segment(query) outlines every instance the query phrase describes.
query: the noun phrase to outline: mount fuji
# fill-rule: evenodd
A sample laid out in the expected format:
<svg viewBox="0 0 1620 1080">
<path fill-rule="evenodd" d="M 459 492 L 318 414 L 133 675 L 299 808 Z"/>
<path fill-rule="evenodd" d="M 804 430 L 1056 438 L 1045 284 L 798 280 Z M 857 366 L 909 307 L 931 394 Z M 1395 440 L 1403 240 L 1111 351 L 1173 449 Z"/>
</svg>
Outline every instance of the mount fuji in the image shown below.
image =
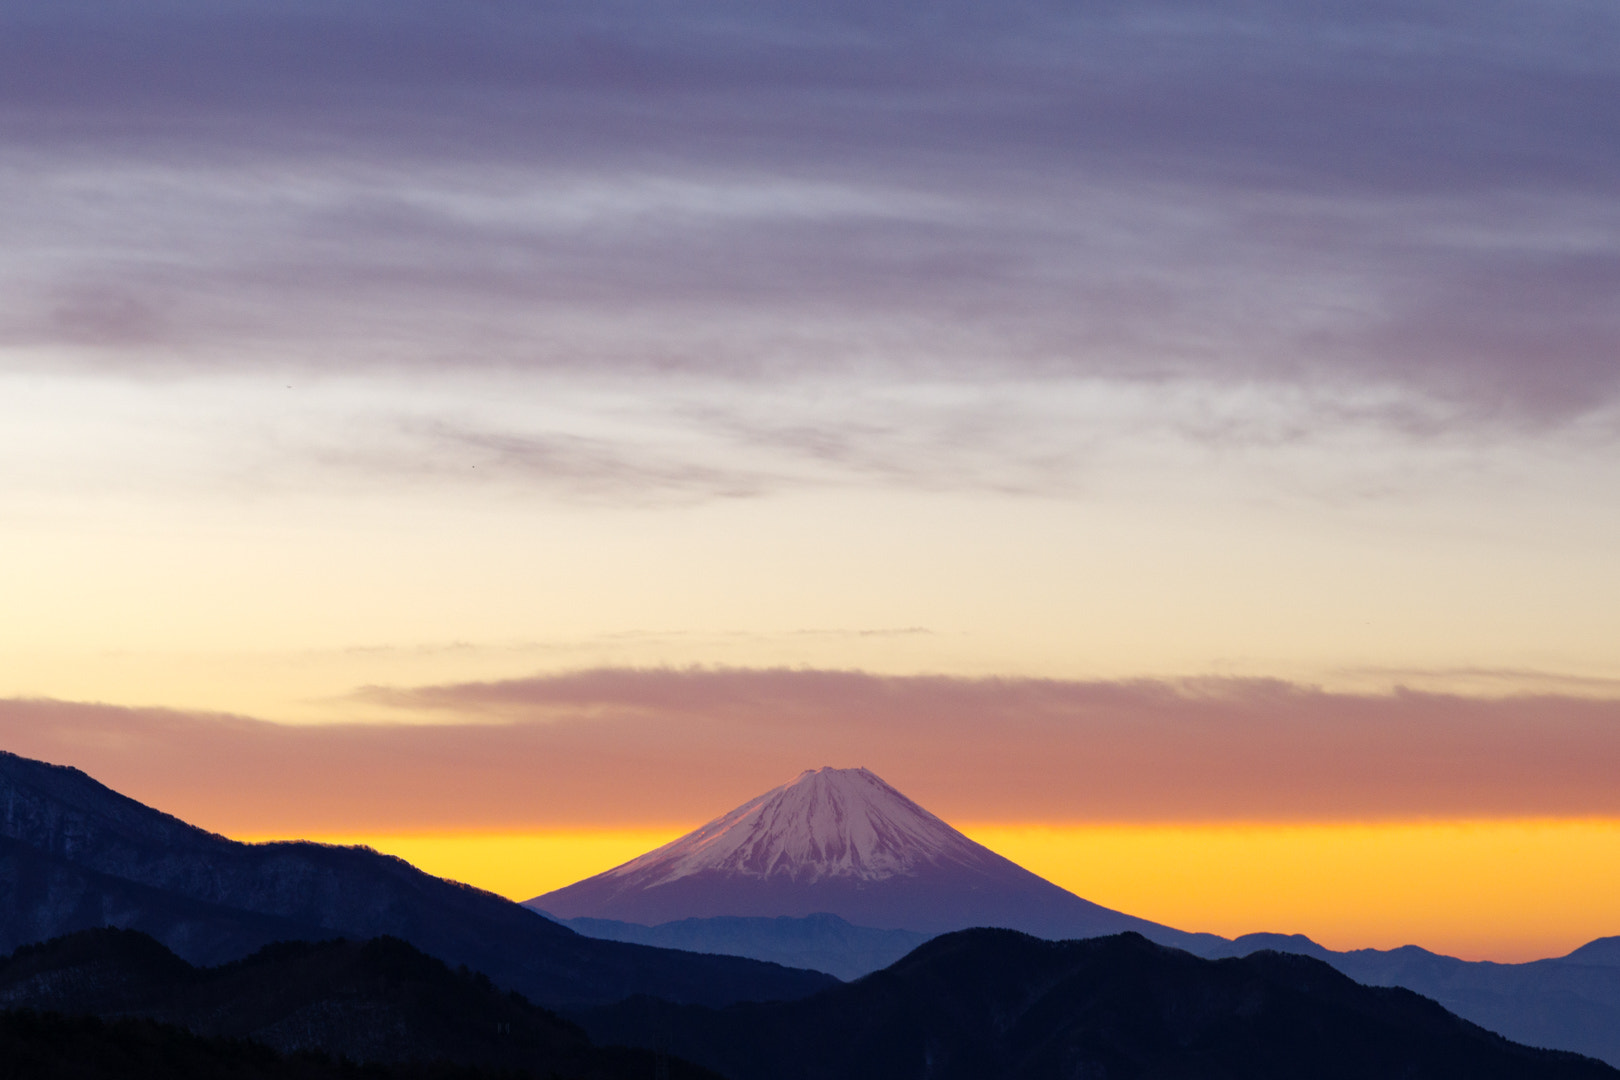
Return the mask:
<svg viewBox="0 0 1620 1080">
<path fill-rule="evenodd" d="M 646 926 L 717 917 L 799 917 L 829 913 L 857 926 L 935 934 L 978 926 L 1010 928 L 1053 939 L 1102 936 L 1132 930 L 1161 943 L 1185 948 L 1220 938 L 1183 932 L 1093 904 L 1034 874 L 966 837 L 868 770 L 827 768 L 808 771 L 676 840 L 611 870 L 525 902 L 530 908 L 563 920 L 612 920 Z"/>
</svg>

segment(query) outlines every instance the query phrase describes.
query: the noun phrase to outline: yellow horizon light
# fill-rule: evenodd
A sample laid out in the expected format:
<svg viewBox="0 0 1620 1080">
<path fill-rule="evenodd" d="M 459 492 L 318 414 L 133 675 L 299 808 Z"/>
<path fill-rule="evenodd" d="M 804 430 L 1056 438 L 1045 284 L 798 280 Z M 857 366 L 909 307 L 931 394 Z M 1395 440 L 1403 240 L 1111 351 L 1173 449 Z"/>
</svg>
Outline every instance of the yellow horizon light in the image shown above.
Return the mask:
<svg viewBox="0 0 1620 1080">
<path fill-rule="evenodd" d="M 1455 957 L 1513 962 L 1561 955 L 1594 938 L 1620 933 L 1620 819 L 1538 819 L 1375 823 L 1242 824 L 1222 823 L 1162 824 L 969 823 L 961 831 L 1010 859 L 1095 903 L 1182 929 L 1234 936 L 1259 931 L 1305 934 L 1330 949 L 1391 948 L 1411 943 Z M 404 859 L 423 871 L 523 901 L 621 864 L 686 833 L 690 824 L 620 828 L 325 834 L 305 837 L 319 842 L 366 846 Z"/>
<path fill-rule="evenodd" d="M 1519 962 L 1564 954 L 1594 938 L 1620 933 L 1620 821 L 1604 819 L 1518 819 L 1371 823 L 1137 824 L 969 824 L 962 830 L 980 843 L 1093 902 L 1179 928 L 1233 937 L 1252 932 L 1302 933 L 1331 949 L 1392 948 L 1410 944 L 1465 959 Z"/>
</svg>

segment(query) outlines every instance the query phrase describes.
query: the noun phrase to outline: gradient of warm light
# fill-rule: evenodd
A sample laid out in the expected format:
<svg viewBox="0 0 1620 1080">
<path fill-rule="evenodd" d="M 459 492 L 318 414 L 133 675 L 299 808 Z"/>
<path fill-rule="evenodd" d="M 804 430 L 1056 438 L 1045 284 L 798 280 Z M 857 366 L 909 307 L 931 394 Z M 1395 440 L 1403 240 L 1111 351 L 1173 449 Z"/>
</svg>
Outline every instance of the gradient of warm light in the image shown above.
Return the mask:
<svg viewBox="0 0 1620 1080">
<path fill-rule="evenodd" d="M 1466 959 L 1518 962 L 1559 955 L 1620 929 L 1620 820 L 1522 820 L 1290 825 L 1209 823 L 1180 825 L 970 824 L 962 831 L 1021 865 L 1094 902 L 1169 925 L 1231 937 L 1252 932 L 1303 933 L 1331 949 L 1390 948 L 1411 944 Z M 365 845 L 402 858 L 430 874 L 469 883 L 520 902 L 620 864 L 688 832 L 689 824 L 626 829 L 320 835 L 318 842 Z"/>
<path fill-rule="evenodd" d="M 1007 857 L 1094 902 L 1177 927 L 1232 936 L 1255 931 L 1302 933 L 1333 949 L 1390 948 L 1411 944 L 1461 958 L 1516 962 L 1564 954 L 1591 939 L 1620 932 L 1620 820 L 1522 820 L 1290 825 L 968 825 L 962 831 Z"/>
<path fill-rule="evenodd" d="M 1560 509 L 1522 500 L 1505 513 L 1500 499 L 1380 510 L 1384 543 L 1370 544 L 1357 514 L 1330 528 L 1316 505 L 1255 515 L 1171 490 L 1144 506 L 1114 491 L 1083 502 L 840 490 L 682 508 L 601 510 L 436 493 L 419 505 L 403 499 L 302 500 L 102 509 L 87 495 L 70 508 L 16 506 L 0 542 L 0 585 L 8 618 L 0 628 L 0 694 L 239 713 L 299 723 L 371 718 L 350 696 L 357 686 L 461 682 L 598 666 L 789 665 L 899 673 L 1100 678 L 1223 674 L 1276 677 L 1333 687 L 1448 686 L 1442 672 L 1478 668 L 1620 677 L 1603 643 L 1616 640 L 1620 585 L 1610 556 L 1620 531 L 1605 503 Z M 1557 524 L 1558 538 L 1543 544 L 1528 524 L 1495 534 L 1490 523 L 1500 519 Z"/>
</svg>

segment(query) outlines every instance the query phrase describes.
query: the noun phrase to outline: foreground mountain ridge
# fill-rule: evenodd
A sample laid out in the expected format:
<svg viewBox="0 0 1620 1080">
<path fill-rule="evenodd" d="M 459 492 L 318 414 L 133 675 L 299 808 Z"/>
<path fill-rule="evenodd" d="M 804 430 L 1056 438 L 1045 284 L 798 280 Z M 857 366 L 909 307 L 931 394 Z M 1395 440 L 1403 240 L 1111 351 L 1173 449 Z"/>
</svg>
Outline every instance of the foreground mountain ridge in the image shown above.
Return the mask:
<svg viewBox="0 0 1620 1080">
<path fill-rule="evenodd" d="M 355 1076 L 358 1070 L 336 1068 L 337 1060 L 390 1068 L 381 1075 L 446 1075 L 445 1064 L 477 1069 L 490 1076 L 527 1075 L 632 1080 L 655 1073 L 656 1053 L 595 1046 L 578 1026 L 495 987 L 487 977 L 464 969 L 457 972 L 400 940 L 281 942 L 225 966 L 194 968 L 149 936 L 133 930 L 86 930 L 22 949 L 0 960 L 0 1030 L 11 1017 L 14 1037 L 28 1034 L 27 1025 L 16 1023 L 17 1009 L 126 1023 L 135 1020 L 171 1026 L 204 1040 L 246 1040 L 284 1056 L 278 1061 L 258 1056 L 259 1074 L 299 1073 L 300 1055 L 322 1055 L 333 1067 L 308 1071 Z M 77 1075 L 81 1063 L 38 1036 L 8 1050 L 42 1059 L 39 1075 Z M 217 1043 L 189 1048 L 222 1059 L 197 1070 L 200 1076 L 254 1075 L 254 1056 Z M 180 1075 L 173 1066 L 136 1068 L 141 1056 L 103 1046 L 110 1076 Z M 152 1026 L 135 1031 L 142 1043 L 186 1047 L 187 1042 Z M 714 1077 L 681 1061 L 665 1062 L 671 1076 Z M 80 1026 L 70 1037 L 96 1039 L 97 1029 Z"/>
<path fill-rule="evenodd" d="M 1230 941 L 1202 942 L 1191 951 L 1208 959 L 1239 957 L 1266 950 L 1304 955 L 1319 959 L 1358 982 L 1370 986 L 1403 987 L 1433 999 L 1455 1014 L 1521 1043 L 1582 1053 L 1620 1068 L 1620 937 L 1599 938 L 1563 956 L 1522 963 L 1467 961 L 1408 945 L 1391 950 L 1361 949 L 1336 953 L 1301 935 L 1255 933 Z M 689 919 L 653 926 L 585 918 L 567 920 L 568 926 L 588 936 L 675 948 L 753 957 L 827 972 L 849 982 L 890 965 L 934 935 L 853 926 L 838 917 L 826 914 L 806 917 Z"/>
<path fill-rule="evenodd" d="M 577 1015 L 596 1040 L 652 1047 L 668 1035 L 670 1051 L 737 1080 L 1045 1080 L 1093 1076 L 1117 1080 L 1367 1080 L 1617 1080 L 1620 1072 L 1588 1057 L 1521 1046 L 1459 1018 L 1427 999 L 1403 989 L 1365 987 L 1310 957 L 1264 951 L 1239 958 L 1209 961 L 1132 934 L 1055 943 L 1007 930 L 980 929 L 941 935 L 884 970 L 797 1002 L 743 1004 L 720 1010 L 635 999 Z"/>
<path fill-rule="evenodd" d="M 1409 945 L 1390 950 L 1362 949 L 1341 952 L 1327 949 L 1303 935 L 1249 934 L 1203 953 L 1212 958 L 1247 955 L 1264 949 L 1318 958 L 1359 983 L 1371 986 L 1401 986 L 1433 999 L 1455 1013 L 1518 1042 L 1575 1051 L 1620 1067 L 1620 938 L 1600 938 L 1564 956 L 1514 964 L 1462 960 Z"/>
<path fill-rule="evenodd" d="M 63 1039 L 100 1038 L 99 1071 L 72 1070 L 83 1077 L 144 1075 L 280 1077 L 306 1058 L 281 1058 L 279 1071 L 236 1044 L 187 1045 L 179 1029 L 204 1038 L 246 1039 L 284 1054 L 319 1054 L 368 1064 L 368 1075 L 467 1076 L 461 1069 L 491 1070 L 487 1075 L 613 1080 L 650 1076 L 760 1080 L 1067 1080 L 1076 1077 L 1280 1080 L 1306 1076 L 1328 1080 L 1443 1080 L 1616 1080 L 1620 1073 L 1596 1061 L 1510 1043 L 1405 990 L 1363 987 L 1309 957 L 1265 951 L 1213 962 L 1130 935 L 1050 943 L 1008 930 L 971 930 L 940 936 L 881 972 L 795 1002 L 741 1003 L 719 1010 L 640 997 L 574 1013 L 584 1027 L 499 990 L 483 974 L 450 968 L 397 939 L 279 943 L 220 968 L 194 968 L 139 931 L 103 929 L 68 935 L 0 958 L 0 1047 L 67 1064 L 85 1056 L 64 1053 Z M 119 1049 L 82 1021 L 57 1021 L 54 1040 L 18 1007 L 126 1024 L 135 1019 L 179 1026 L 133 1031 L 134 1050 L 155 1044 L 240 1065 L 185 1071 L 154 1066 L 151 1051 L 133 1055 L 149 1063 L 143 1072 L 108 1070 L 106 1061 L 130 1059 L 130 1036 Z M 44 1067 L 29 1075 L 68 1075 Z"/>
<path fill-rule="evenodd" d="M 825 767 L 807 771 L 664 846 L 600 874 L 525 902 L 526 906 L 563 920 L 586 918 L 650 925 L 722 916 L 764 918 L 832 913 L 857 926 L 935 934 L 978 926 L 1005 927 L 1054 938 L 1088 937 L 1134 930 L 1165 944 L 1189 948 L 1223 939 L 1181 931 L 1093 904 L 1042 878 L 966 837 L 868 770 Z"/>
<path fill-rule="evenodd" d="M 834 914 L 822 913 L 803 917 L 755 917 L 721 916 L 704 919 L 686 919 L 653 926 L 610 920 L 577 918 L 564 923 L 585 936 L 701 952 L 721 953 L 769 960 L 789 966 L 826 972 L 848 982 L 892 964 L 936 935 L 904 930 L 884 930 L 856 926 Z"/>
<path fill-rule="evenodd" d="M 830 976 L 732 956 L 705 955 L 585 938 L 495 894 L 424 874 L 402 860 L 366 849 L 297 842 L 246 845 L 215 835 L 121 795 L 78 771 L 0 752 L 0 950 L 82 929 L 110 925 L 146 929 L 189 962 L 211 964 L 241 958 L 273 940 L 395 936 L 451 964 L 465 964 L 543 1004 L 613 1001 L 637 992 L 712 1003 L 800 996 L 836 983 Z"/>
</svg>

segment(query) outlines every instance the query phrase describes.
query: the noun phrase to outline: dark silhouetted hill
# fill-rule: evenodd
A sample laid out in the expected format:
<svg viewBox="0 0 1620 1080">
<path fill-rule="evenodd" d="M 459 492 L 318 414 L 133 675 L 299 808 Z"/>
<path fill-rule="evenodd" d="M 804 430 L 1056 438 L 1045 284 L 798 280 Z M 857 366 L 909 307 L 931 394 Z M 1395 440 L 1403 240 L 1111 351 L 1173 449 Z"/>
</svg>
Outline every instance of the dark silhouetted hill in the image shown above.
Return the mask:
<svg viewBox="0 0 1620 1080">
<path fill-rule="evenodd" d="M 779 916 L 774 918 L 720 917 L 687 919 L 651 926 L 602 919 L 582 918 L 563 920 L 565 924 L 585 936 L 700 952 L 744 956 L 780 963 L 792 967 L 823 971 L 848 981 L 890 965 L 935 935 L 905 930 L 883 930 L 853 925 L 835 915 L 824 913 L 802 917 Z"/>
<path fill-rule="evenodd" d="M 485 972 L 499 984 L 545 1004 L 613 1001 L 637 993 L 708 1004 L 799 997 L 837 982 L 823 974 L 729 956 L 701 955 L 586 938 L 499 896 L 422 873 L 402 860 L 364 849 L 295 842 L 248 845 L 218 837 L 112 791 L 79 771 L 0 753 L 0 947 L 9 948 L 89 927 L 113 925 L 145 929 L 190 962 L 214 963 L 247 955 L 272 939 L 398 936 L 437 958 Z"/>
<path fill-rule="evenodd" d="M 0 1012 L 0 1076 L 7 1080 L 295 1080 L 388 1080 L 393 1076 L 405 1080 L 404 1070 L 394 1075 L 382 1070 L 366 1070 L 325 1059 L 289 1059 L 268 1048 L 238 1041 L 201 1038 L 176 1027 L 133 1018 L 107 1023 L 93 1016 L 69 1016 L 23 1012 Z M 425 1071 L 416 1074 L 425 1080 L 432 1074 Z"/>
<path fill-rule="evenodd" d="M 37 850 L 11 837 L 0 836 L 0 953 L 77 930 L 117 925 L 140 930 L 164 941 L 196 963 L 212 964 L 238 958 L 274 941 L 321 935 L 319 929 L 291 920 L 210 903 L 104 874 Z"/>
<path fill-rule="evenodd" d="M 1216 955 L 1243 956 L 1262 948 L 1317 957 L 1358 982 L 1373 986 L 1401 986 L 1432 998 L 1457 1014 L 1519 1042 L 1576 1051 L 1620 1067 L 1620 938 L 1600 938 L 1563 957 L 1513 964 L 1462 960 L 1410 946 L 1389 950 L 1331 951 L 1300 935 L 1253 934 L 1211 951 Z"/>
<path fill-rule="evenodd" d="M 1581 964 L 1620 967 L 1620 935 L 1595 939 L 1559 959 L 1563 962 Z"/>
<path fill-rule="evenodd" d="M 1516 1045 L 1407 990 L 1364 987 L 1311 957 L 1268 952 L 1214 962 L 1155 944 L 1136 934 L 1054 943 L 1006 930 L 972 930 L 938 937 L 886 970 L 800 1001 L 709 1009 L 638 999 L 580 1014 L 587 1029 L 598 1040 L 650 1045 L 660 1031 L 673 1032 L 672 1051 L 738 1080 L 1028 1080 L 1081 1077 L 1207 1080 L 1450 1078 L 1481 1080 L 1618 1080 L 1620 1072 L 1592 1059 Z"/>
<path fill-rule="evenodd" d="M 318 1068 L 301 1054 L 390 1066 L 446 1064 L 539 1076 L 620 1078 L 652 1076 L 655 1063 L 653 1052 L 596 1048 L 579 1027 L 468 970 L 455 971 L 398 939 L 278 943 L 242 960 L 216 968 L 194 968 L 147 935 L 127 929 L 86 931 L 19 950 L 0 965 L 0 1009 L 93 1016 L 110 1021 L 138 1020 L 179 1028 L 210 1042 L 187 1041 L 153 1028 L 95 1027 L 97 1039 L 166 1043 L 201 1062 L 217 1057 L 242 1070 Z M 13 1033 L 28 1033 L 48 1049 L 47 1027 L 14 1020 Z M 234 1045 L 245 1040 L 275 1051 L 287 1059 L 272 1059 Z M 669 1062 L 671 1075 L 697 1077 L 706 1074 L 681 1062 Z"/>
</svg>

